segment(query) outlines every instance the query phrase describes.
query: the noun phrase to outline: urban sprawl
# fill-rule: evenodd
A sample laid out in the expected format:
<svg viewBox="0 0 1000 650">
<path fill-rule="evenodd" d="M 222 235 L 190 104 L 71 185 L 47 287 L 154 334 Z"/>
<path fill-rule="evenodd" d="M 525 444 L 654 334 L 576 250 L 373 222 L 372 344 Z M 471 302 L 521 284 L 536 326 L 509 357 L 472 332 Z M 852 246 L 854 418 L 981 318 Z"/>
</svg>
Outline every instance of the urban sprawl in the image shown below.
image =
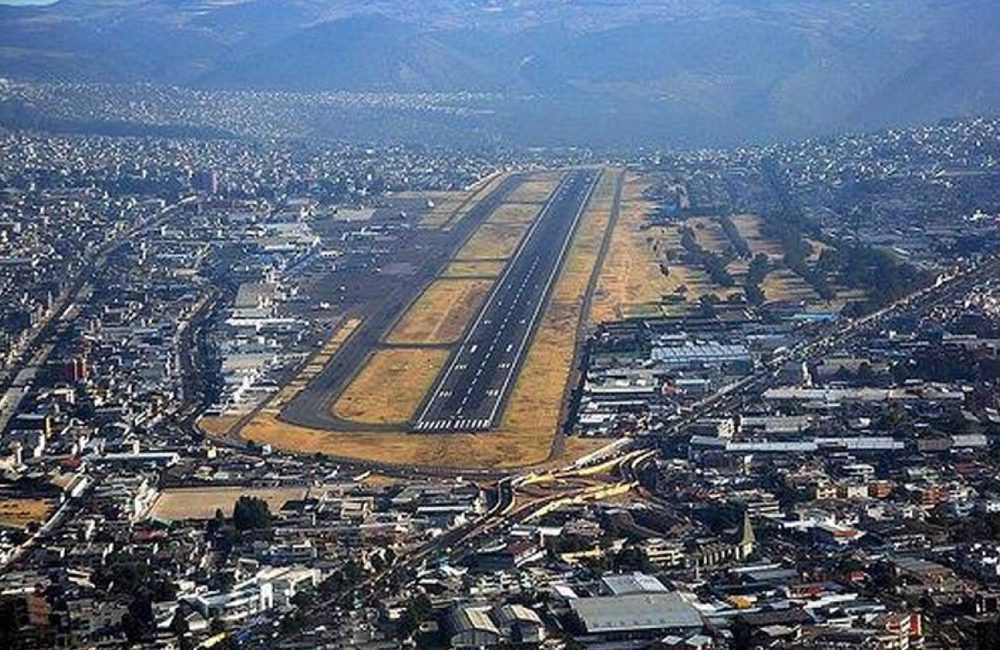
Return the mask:
<svg viewBox="0 0 1000 650">
<path fill-rule="evenodd" d="M 59 118 L 67 95 L 93 119 L 116 119 L 147 92 L 140 119 L 161 132 L 88 135 L 32 130 L 0 130 L 0 648 L 547 648 L 553 649 L 1000 648 L 1000 121 L 986 118 L 740 149 L 616 153 L 333 143 L 294 130 L 296 112 L 346 106 L 459 114 L 475 97 L 184 93 L 150 88 L 4 85 L 0 92 L 28 98 Z"/>
</svg>

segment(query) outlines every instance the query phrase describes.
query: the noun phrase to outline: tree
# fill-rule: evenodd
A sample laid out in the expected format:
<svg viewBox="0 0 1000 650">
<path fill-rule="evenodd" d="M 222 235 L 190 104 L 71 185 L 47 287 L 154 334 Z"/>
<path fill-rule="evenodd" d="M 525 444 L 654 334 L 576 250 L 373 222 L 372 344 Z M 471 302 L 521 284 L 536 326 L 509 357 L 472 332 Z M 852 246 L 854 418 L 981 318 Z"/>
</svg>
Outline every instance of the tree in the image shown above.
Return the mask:
<svg viewBox="0 0 1000 650">
<path fill-rule="evenodd" d="M 639 548 L 630 546 L 626 546 L 619 551 L 613 558 L 612 563 L 614 570 L 618 572 L 641 572 L 648 571 L 650 567 L 649 561 L 645 553 Z"/>
<path fill-rule="evenodd" d="M 727 216 L 720 216 L 718 219 L 722 229 L 728 238 L 733 247 L 740 257 L 750 257 L 752 252 L 748 244 L 739 231 L 732 219 Z"/>
<path fill-rule="evenodd" d="M 416 631 L 422 621 L 426 620 L 431 613 L 432 609 L 432 603 L 426 594 L 422 593 L 408 603 L 399 620 L 398 633 L 397 637 L 404 640 Z"/>
<path fill-rule="evenodd" d="M 316 599 L 314 592 L 310 591 L 299 591 L 291 598 L 290 602 L 297 607 L 302 608 L 308 607 L 315 603 Z"/>
<path fill-rule="evenodd" d="M 242 531 L 270 528 L 272 518 L 267 502 L 257 497 L 243 495 L 236 502 L 233 513 L 233 523 L 237 530 Z"/>
<path fill-rule="evenodd" d="M 228 630 L 227 624 L 221 618 L 215 617 L 211 619 L 209 626 L 210 632 L 213 634 L 219 634 Z"/>
<path fill-rule="evenodd" d="M 697 242 L 694 232 L 690 227 L 682 227 L 681 230 L 680 245 L 686 250 L 693 253 L 700 252 L 700 247 Z"/>
<path fill-rule="evenodd" d="M 715 306 L 719 301 L 718 296 L 713 293 L 708 294 L 703 294 L 699 300 L 699 315 L 703 318 L 715 318 L 717 314 Z"/>
<path fill-rule="evenodd" d="M 871 364 L 866 361 L 861 363 L 858 368 L 856 378 L 857 384 L 861 386 L 870 386 L 875 384 L 876 379 L 876 375 L 872 368 Z"/>
<path fill-rule="evenodd" d="M 215 512 L 214 518 L 209 520 L 206 525 L 206 530 L 209 536 L 213 536 L 223 529 L 225 524 L 225 517 L 221 508 L 217 508 Z"/>
<path fill-rule="evenodd" d="M 747 284 L 759 284 L 766 276 L 770 268 L 768 256 L 762 253 L 758 253 L 749 264 L 747 272 Z"/>
<path fill-rule="evenodd" d="M 130 644 L 135 644 L 140 642 L 143 638 L 146 632 L 145 627 L 131 612 L 126 612 L 122 617 L 120 625 L 123 633 Z"/>
<path fill-rule="evenodd" d="M 184 637 L 189 633 L 190 629 L 188 622 L 179 607 L 175 612 L 174 616 L 170 624 L 170 631 L 183 643 Z"/>
</svg>

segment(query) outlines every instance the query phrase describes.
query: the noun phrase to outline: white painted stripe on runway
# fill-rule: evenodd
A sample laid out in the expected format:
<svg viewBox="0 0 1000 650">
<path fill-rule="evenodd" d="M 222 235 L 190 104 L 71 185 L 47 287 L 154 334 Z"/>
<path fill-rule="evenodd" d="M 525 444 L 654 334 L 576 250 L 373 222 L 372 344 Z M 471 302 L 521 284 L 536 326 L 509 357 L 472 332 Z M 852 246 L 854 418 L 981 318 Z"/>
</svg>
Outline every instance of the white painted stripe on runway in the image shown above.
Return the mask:
<svg viewBox="0 0 1000 650">
<path fill-rule="evenodd" d="M 549 273 L 541 292 L 540 297 L 532 314 L 525 334 L 522 338 L 515 355 L 514 366 L 519 362 L 541 311 L 546 302 L 551 286 L 561 267 L 570 243 L 574 238 L 580 220 L 588 205 L 595 188 L 602 174 L 597 172 L 590 182 L 577 210 L 576 214 L 556 258 L 556 262 Z M 501 387 L 501 394 L 505 394 L 512 378 L 513 372 L 508 370 Z M 500 405 L 500 400 L 496 400 L 489 416 L 491 420 L 495 418 Z M 546 205 L 547 210 L 551 205 Z"/>
<path fill-rule="evenodd" d="M 561 180 L 558 190 L 549 197 L 542 209 L 518 244 L 515 251 L 494 288 L 490 293 L 472 325 L 467 330 L 464 338 L 449 367 L 445 372 L 423 410 L 421 417 L 428 415 L 438 400 L 442 391 L 453 371 L 467 367 L 458 368 L 458 361 L 466 352 L 476 331 L 490 310 L 502 299 L 500 287 L 506 285 L 508 289 L 512 288 L 511 275 L 528 244 L 557 202 L 557 195 L 563 195 L 570 191 L 572 175 L 567 173 Z M 587 186 L 568 232 L 557 255 L 555 263 L 543 287 L 541 296 L 531 317 L 530 324 L 527 331 L 521 340 L 514 358 L 514 366 L 519 362 L 534 325 L 542 308 L 557 271 L 561 265 L 579 222 L 601 174 L 596 172 Z M 500 393 L 505 394 L 511 379 L 512 371 L 507 371 Z M 500 403 L 497 399 L 489 418 L 492 422 Z M 531 263 L 531 271 L 535 269 L 541 260 L 536 256 Z M 503 328 L 506 329 L 509 318 L 509 311 L 503 322 Z M 526 277 L 522 282 L 522 288 L 527 281 Z"/>
</svg>

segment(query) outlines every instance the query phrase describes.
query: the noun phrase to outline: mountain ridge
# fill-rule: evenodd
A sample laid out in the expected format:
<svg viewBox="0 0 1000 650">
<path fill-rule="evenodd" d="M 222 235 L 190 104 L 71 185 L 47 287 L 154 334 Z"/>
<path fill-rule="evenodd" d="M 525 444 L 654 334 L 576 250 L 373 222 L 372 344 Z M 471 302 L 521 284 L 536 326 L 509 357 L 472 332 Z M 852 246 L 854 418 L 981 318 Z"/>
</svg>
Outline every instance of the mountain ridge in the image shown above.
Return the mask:
<svg viewBox="0 0 1000 650">
<path fill-rule="evenodd" d="M 646 0 L 579 0 L 575 2 L 480 0 L 375 0 L 363 3 L 356 0 L 63 0 L 48 7 L 0 7 L 0 75 L 18 79 L 161 83 L 210 88 L 245 88 L 419 93 L 463 90 L 538 96 L 532 119 L 551 120 L 557 116 L 585 127 L 587 115 L 628 115 L 638 130 L 654 135 L 668 131 L 658 120 L 676 121 L 678 130 L 719 136 L 786 137 L 997 110 L 1000 103 L 1000 58 L 994 45 L 1000 35 L 1000 5 L 990 0 L 891 0 L 877 3 L 831 0 Z"/>
</svg>

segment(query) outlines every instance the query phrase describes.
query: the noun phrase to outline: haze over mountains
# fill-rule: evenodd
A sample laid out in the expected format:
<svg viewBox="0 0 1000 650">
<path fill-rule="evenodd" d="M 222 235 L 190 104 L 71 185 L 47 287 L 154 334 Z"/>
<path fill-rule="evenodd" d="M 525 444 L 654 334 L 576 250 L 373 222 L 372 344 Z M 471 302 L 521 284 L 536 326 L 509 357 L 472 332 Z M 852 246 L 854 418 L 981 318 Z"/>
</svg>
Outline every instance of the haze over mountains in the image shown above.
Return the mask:
<svg viewBox="0 0 1000 650">
<path fill-rule="evenodd" d="M 412 92 L 483 91 L 517 99 L 516 106 L 498 111 L 493 127 L 529 142 L 635 143 L 656 139 L 712 144 L 789 137 L 995 111 L 1000 104 L 1000 4 L 993 0 L 890 0 L 866 2 L 835 0 L 377 0 L 63 0 L 49 7 L 0 7 L 0 75 L 19 79 L 118 82 L 146 81 L 199 87 Z"/>
</svg>

